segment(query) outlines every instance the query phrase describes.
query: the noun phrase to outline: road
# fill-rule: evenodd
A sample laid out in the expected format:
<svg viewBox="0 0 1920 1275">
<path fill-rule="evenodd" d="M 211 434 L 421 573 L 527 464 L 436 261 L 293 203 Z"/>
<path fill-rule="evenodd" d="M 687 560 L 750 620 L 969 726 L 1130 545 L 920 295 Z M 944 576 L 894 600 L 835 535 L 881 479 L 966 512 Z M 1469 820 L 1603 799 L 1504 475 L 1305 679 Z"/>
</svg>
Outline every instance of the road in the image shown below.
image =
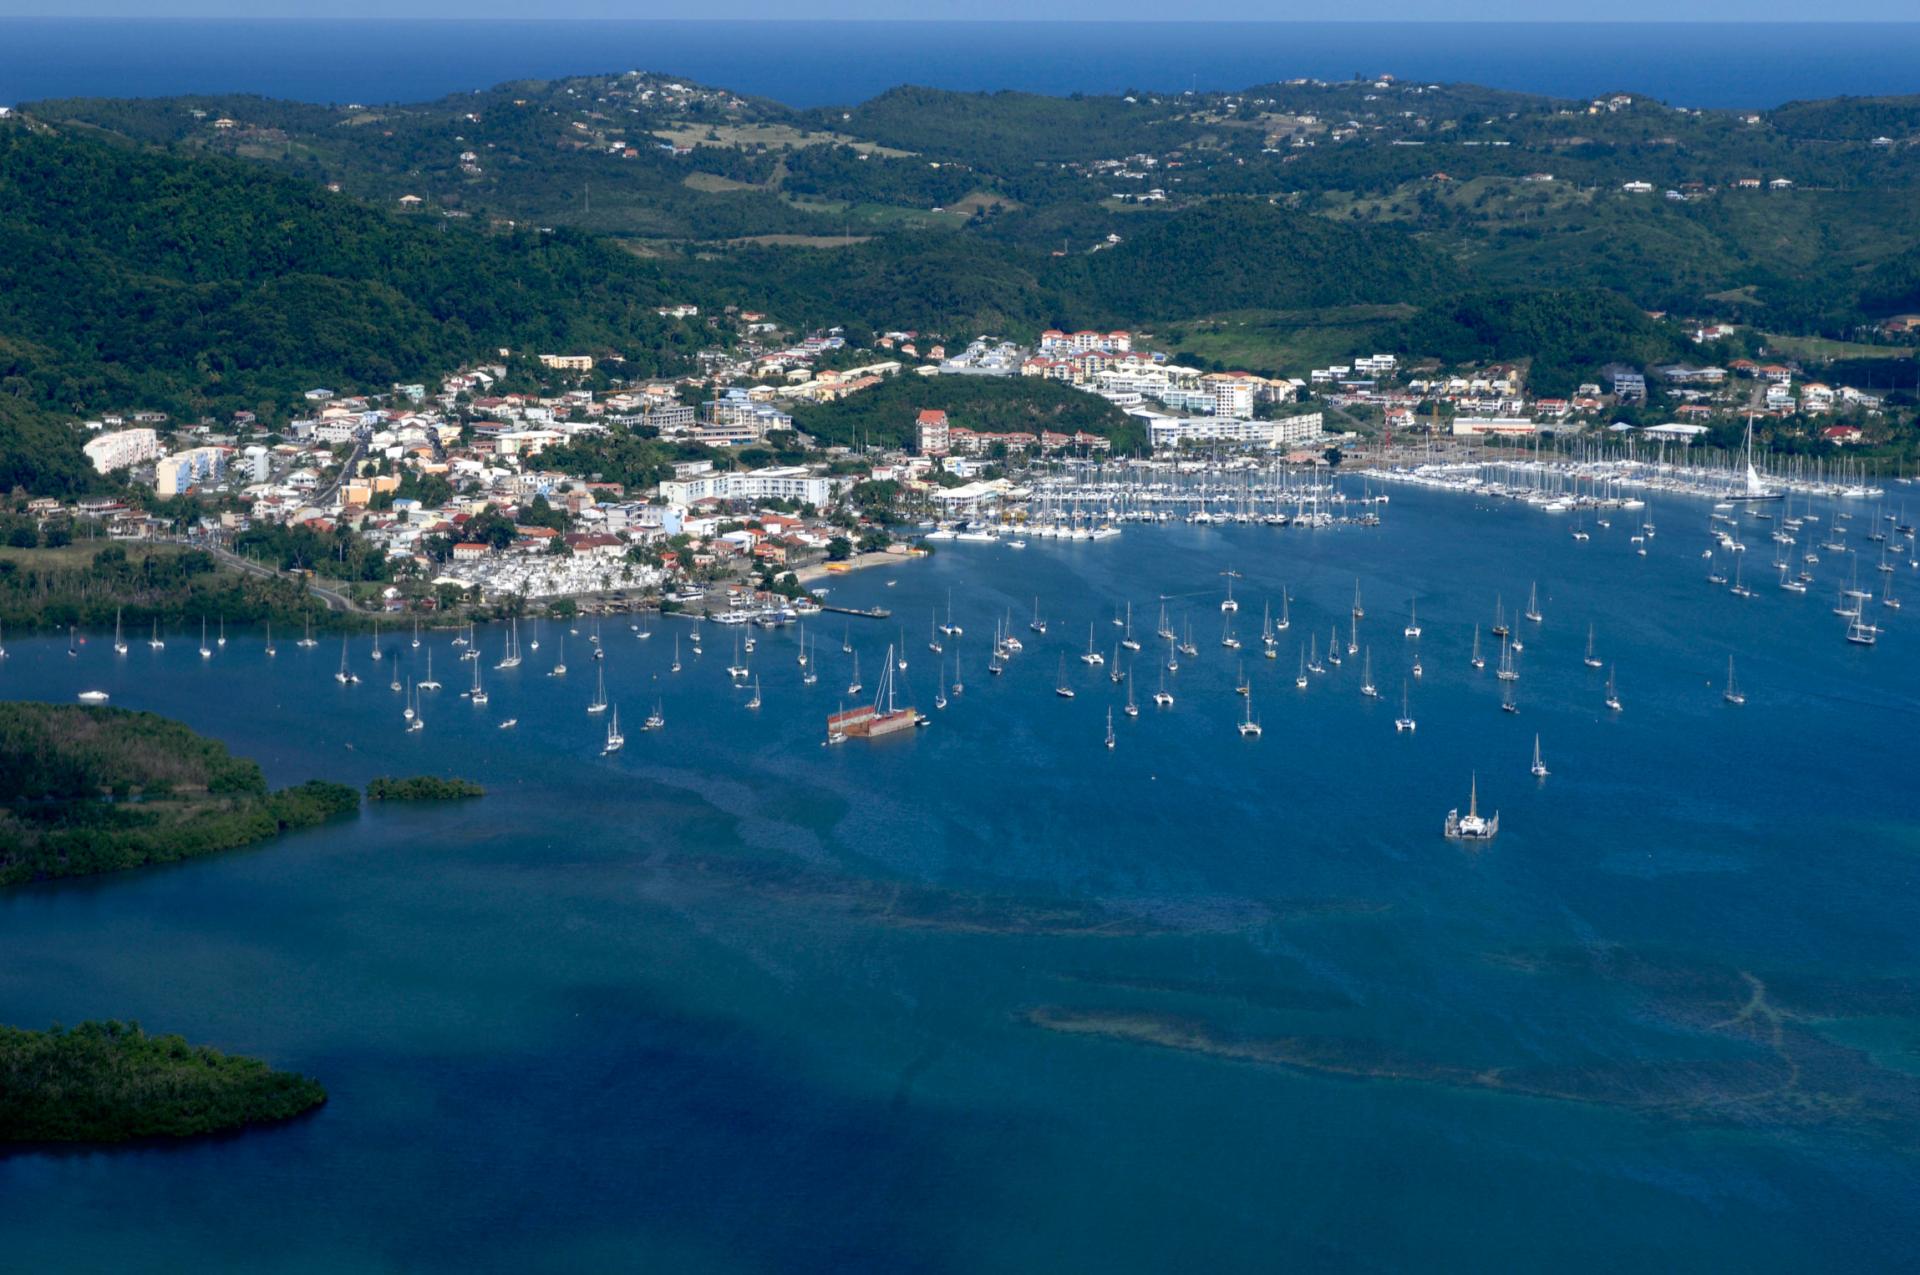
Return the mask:
<svg viewBox="0 0 1920 1275">
<path fill-rule="evenodd" d="M 248 574 L 270 579 L 287 579 L 289 574 L 235 554 L 212 541 L 194 541 L 193 546 L 206 550 L 222 563 Z M 357 609 L 348 597 L 309 578 L 305 583 L 309 592 L 322 601 L 329 610 L 353 611 Z"/>
</svg>

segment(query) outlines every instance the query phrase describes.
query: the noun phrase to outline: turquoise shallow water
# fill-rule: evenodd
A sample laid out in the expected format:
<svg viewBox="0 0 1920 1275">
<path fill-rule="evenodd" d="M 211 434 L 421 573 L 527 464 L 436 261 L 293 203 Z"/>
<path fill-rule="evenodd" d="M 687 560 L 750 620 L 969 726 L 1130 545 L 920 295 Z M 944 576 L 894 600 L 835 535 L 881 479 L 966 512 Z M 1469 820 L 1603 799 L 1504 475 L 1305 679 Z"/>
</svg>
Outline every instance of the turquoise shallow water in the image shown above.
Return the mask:
<svg viewBox="0 0 1920 1275">
<path fill-rule="evenodd" d="M 388 810 L 206 862 L 0 894 L 0 1020 L 25 1025 L 116 1015 L 311 1072 L 332 1101 L 294 1125 L 191 1146 L 0 1157 L 0 1232 L 23 1269 L 931 1270 L 1693 1266 L 1899 1268 L 1919 1218 L 1920 996 L 1915 990 L 1916 795 L 1908 776 L 1920 681 L 1902 616 L 1872 651 L 1844 645 L 1829 595 L 1732 597 L 1703 583 L 1704 504 L 1665 503 L 1645 560 L 1628 550 L 1625 513 L 1583 545 L 1546 514 L 1409 490 L 1376 530 L 1138 529 L 1097 545 L 947 546 L 932 559 L 835 581 L 835 600 L 891 605 L 897 621 L 819 624 L 821 683 L 803 687 L 792 632 L 760 636 L 761 711 L 727 683 L 731 634 L 707 625 L 705 654 L 671 676 L 673 620 L 646 642 L 608 625 L 606 671 L 630 744 L 602 759 L 585 635 L 567 638 L 568 678 L 548 679 L 557 628 L 517 671 L 493 671 L 502 635 L 486 635 L 488 707 L 457 698 L 467 672 L 439 636 L 425 731 L 409 736 L 364 639 L 352 651 L 363 685 L 336 685 L 337 645 L 266 658 L 250 632 L 202 662 L 183 633 L 163 651 L 12 641 L 0 694 L 65 699 L 86 686 L 187 721 L 261 761 L 275 782 L 436 771 L 480 778 L 491 795 L 459 806 Z M 902 626 L 916 701 L 932 711 L 928 617 L 952 589 L 967 690 L 910 738 L 820 748 L 821 721 L 842 699 L 849 626 L 869 688 Z M 1110 655 L 1114 604 L 1129 598 L 1148 638 L 1162 593 L 1192 612 L 1200 654 L 1172 679 L 1176 708 L 1116 718 L 1117 748 L 1100 746 L 1118 688 L 1074 660 L 1090 624 Z M 1265 736 L 1243 741 L 1217 601 L 1224 566 L 1241 570 L 1239 634 L 1254 638 L 1265 597 L 1295 597 L 1279 660 L 1246 659 Z M 1539 580 L 1545 624 L 1525 626 L 1518 715 L 1501 714 L 1493 675 L 1467 667 L 1471 628 Z M 1344 621 L 1357 575 L 1382 702 L 1362 699 L 1356 659 L 1295 690 L 1296 642 Z M 1036 592 L 1054 625 L 997 679 L 984 669 L 992 618 L 1011 606 L 1020 638 Z M 1502 836 L 1476 853 L 1438 835 L 1475 769 Z M 1394 734 L 1412 593 L 1424 628 L 1413 736 Z M 1613 717 L 1580 657 L 1591 618 L 1626 705 Z M 1732 710 L 1718 692 L 1730 650 L 1750 702 Z M 637 729 L 657 686 L 670 724 L 659 737 Z M 1525 772 L 1536 730 L 1554 774 L 1542 785 Z M 1744 534 L 1757 567 L 1773 548 L 1759 526 Z M 1063 651 L 1078 698 L 1051 693 Z"/>
</svg>

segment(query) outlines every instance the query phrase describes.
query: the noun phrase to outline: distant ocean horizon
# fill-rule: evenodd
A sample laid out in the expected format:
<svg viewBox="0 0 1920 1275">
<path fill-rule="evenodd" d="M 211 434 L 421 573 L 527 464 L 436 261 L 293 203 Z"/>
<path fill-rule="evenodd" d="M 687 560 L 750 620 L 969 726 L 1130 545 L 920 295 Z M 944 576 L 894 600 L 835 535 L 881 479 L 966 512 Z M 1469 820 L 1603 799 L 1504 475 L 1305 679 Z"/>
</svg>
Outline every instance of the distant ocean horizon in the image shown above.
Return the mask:
<svg viewBox="0 0 1920 1275">
<path fill-rule="evenodd" d="M 274 20 L 0 18 L 0 105 L 69 96 L 139 97 L 238 91 L 321 103 L 422 101 L 520 79 L 638 70 L 664 72 L 801 107 L 856 103 L 904 83 L 959 90 L 1018 90 L 1053 94 L 1235 89 L 1297 77 L 1332 79 L 1388 74 L 1404 79 L 1460 82 L 1575 99 L 1621 90 L 1691 107 L 1761 109 L 1799 98 L 1920 93 L 1920 23 L 1115 23 L 914 21 Z"/>
</svg>

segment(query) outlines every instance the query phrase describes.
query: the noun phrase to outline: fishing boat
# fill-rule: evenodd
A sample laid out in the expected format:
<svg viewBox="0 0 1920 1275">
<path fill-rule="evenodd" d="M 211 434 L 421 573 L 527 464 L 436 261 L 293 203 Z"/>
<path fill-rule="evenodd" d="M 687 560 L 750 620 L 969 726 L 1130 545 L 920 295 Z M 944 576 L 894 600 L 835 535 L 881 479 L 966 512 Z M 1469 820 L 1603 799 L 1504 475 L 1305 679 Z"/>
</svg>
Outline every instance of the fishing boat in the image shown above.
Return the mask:
<svg viewBox="0 0 1920 1275">
<path fill-rule="evenodd" d="M 1727 704 L 1736 706 L 1745 705 L 1746 697 L 1739 687 L 1735 677 L 1734 658 L 1730 653 L 1728 660 L 1727 678 L 1723 692 L 1723 699 Z"/>
<path fill-rule="evenodd" d="M 1156 706 L 1162 708 L 1171 708 L 1175 702 L 1175 698 L 1166 688 L 1165 670 L 1161 674 L 1159 688 L 1153 697 Z"/>
<path fill-rule="evenodd" d="M 1116 748 L 1116 739 L 1113 726 L 1112 708 L 1108 707 L 1105 739 L 1105 746 L 1110 750 Z"/>
<path fill-rule="evenodd" d="M 1477 810 L 1477 774 L 1471 782 L 1469 809 L 1464 816 L 1456 809 L 1449 811 L 1444 824 L 1444 833 L 1447 838 L 1457 840 L 1491 840 L 1498 834 L 1499 816 L 1497 812 L 1489 817 L 1481 817 Z"/>
<path fill-rule="evenodd" d="M 116 653 L 123 655 L 127 653 L 129 648 L 123 637 L 121 609 L 116 607 L 115 634 L 113 648 Z"/>
<path fill-rule="evenodd" d="M 426 675 L 418 684 L 418 690 L 423 691 L 440 689 L 441 683 L 433 678 L 431 665 L 432 653 L 431 646 L 426 651 Z"/>
<path fill-rule="evenodd" d="M 1090 666 L 1098 666 L 1105 664 L 1105 657 L 1094 648 L 1093 641 L 1094 625 L 1090 622 L 1087 650 L 1080 657 L 1082 662 Z"/>
<path fill-rule="evenodd" d="M 1065 670 L 1064 655 L 1061 655 L 1056 687 L 1056 696 L 1070 699 L 1075 697 L 1075 691 L 1067 682 Z"/>
<path fill-rule="evenodd" d="M 1477 670 L 1483 670 L 1485 666 L 1485 661 L 1480 648 L 1480 636 L 1477 624 L 1474 630 L 1472 648 L 1470 659 L 1471 666 Z"/>
<path fill-rule="evenodd" d="M 1539 608 L 1537 596 L 1537 581 L 1531 585 L 1528 605 L 1523 617 L 1533 623 L 1541 623 L 1543 618 Z"/>
<path fill-rule="evenodd" d="M 1370 647 L 1365 650 L 1363 661 L 1363 677 L 1361 692 L 1364 697 L 1371 698 L 1381 698 L 1377 687 L 1373 681 L 1371 671 L 1371 655 Z"/>
<path fill-rule="evenodd" d="M 1417 639 L 1423 634 L 1417 618 L 1417 600 L 1410 600 L 1409 607 L 1409 620 L 1403 631 L 1406 638 Z"/>
<path fill-rule="evenodd" d="M 600 667 L 597 671 L 596 689 L 586 708 L 587 714 L 596 715 L 605 712 L 609 706 L 604 683 L 604 669 Z"/>
<path fill-rule="evenodd" d="M 1399 716 L 1395 719 L 1395 726 L 1396 732 L 1412 732 L 1416 730 L 1416 720 L 1411 716 L 1409 704 L 1409 689 L 1407 683 L 1403 680 L 1403 689 L 1402 704 Z"/>
<path fill-rule="evenodd" d="M 1607 682 L 1604 703 L 1608 709 L 1616 712 L 1621 710 L 1622 705 L 1617 693 L 1614 667 L 1610 665 Z"/>
<path fill-rule="evenodd" d="M 1595 645 L 1595 626 L 1590 622 L 1589 630 L 1583 662 L 1587 667 L 1596 669 L 1602 666 L 1602 662 L 1597 657 Z"/>
<path fill-rule="evenodd" d="M 1544 778 L 1548 776 L 1549 772 L 1542 759 L 1540 737 L 1536 732 L 1530 771 L 1535 778 Z"/>
<path fill-rule="evenodd" d="M 610 754 L 621 750 L 625 744 L 624 735 L 620 732 L 618 706 L 614 705 L 607 727 L 606 740 L 602 751 L 603 755 Z"/>
<path fill-rule="evenodd" d="M 1251 696 L 1247 695 L 1245 702 L 1245 709 L 1243 719 L 1238 725 L 1238 731 L 1242 737 L 1259 737 L 1262 732 L 1261 723 L 1253 716 L 1251 708 Z"/>
</svg>

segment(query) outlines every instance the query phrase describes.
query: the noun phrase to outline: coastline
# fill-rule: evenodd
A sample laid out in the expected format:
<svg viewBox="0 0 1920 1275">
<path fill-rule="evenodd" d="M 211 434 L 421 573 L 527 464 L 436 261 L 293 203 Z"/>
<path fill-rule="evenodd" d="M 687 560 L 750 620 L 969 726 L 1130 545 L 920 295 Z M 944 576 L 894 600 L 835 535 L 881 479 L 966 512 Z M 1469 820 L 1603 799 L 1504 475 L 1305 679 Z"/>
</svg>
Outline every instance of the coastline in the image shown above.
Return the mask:
<svg viewBox="0 0 1920 1275">
<path fill-rule="evenodd" d="M 901 564 L 923 560 L 928 554 L 918 549 L 902 553 L 883 551 L 859 554 L 839 562 L 820 562 L 794 569 L 796 581 L 804 585 L 856 571 L 889 564 Z"/>
</svg>

